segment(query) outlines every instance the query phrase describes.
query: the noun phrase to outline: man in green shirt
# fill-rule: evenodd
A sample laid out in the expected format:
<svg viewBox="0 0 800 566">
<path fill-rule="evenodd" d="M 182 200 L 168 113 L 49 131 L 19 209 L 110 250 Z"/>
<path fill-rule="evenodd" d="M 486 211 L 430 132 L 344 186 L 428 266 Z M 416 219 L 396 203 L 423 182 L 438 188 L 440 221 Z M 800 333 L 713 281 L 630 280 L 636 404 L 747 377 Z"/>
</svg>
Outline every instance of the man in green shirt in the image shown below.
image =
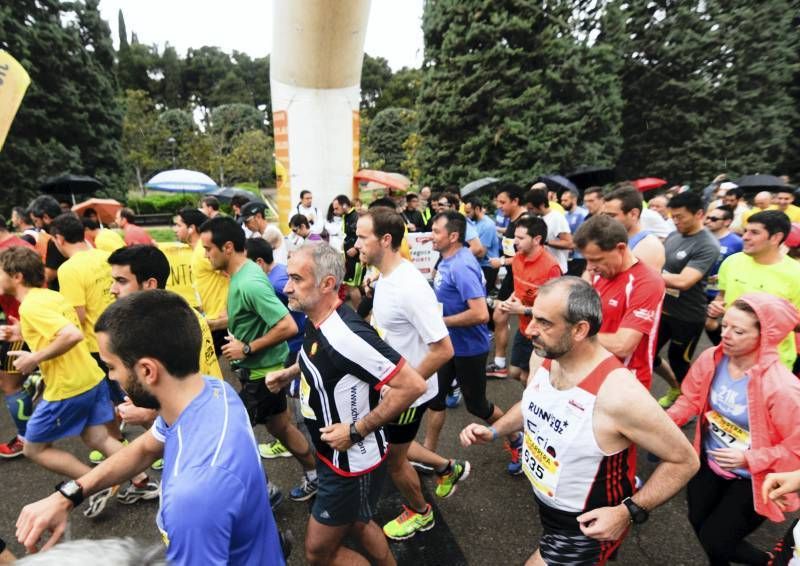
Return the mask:
<svg viewBox="0 0 800 566">
<path fill-rule="evenodd" d="M 302 465 L 304 472 L 302 483 L 290 492 L 290 497 L 297 501 L 304 501 L 314 496 L 317 490 L 316 466 L 309 443 L 290 418 L 285 389 L 274 395 L 266 387 L 264 378 L 266 374 L 283 368 L 288 355 L 286 340 L 297 334 L 297 326 L 287 309 L 277 297 L 267 277 L 258 265 L 247 259 L 245 248 L 245 236 L 241 227 L 230 217 L 217 217 L 207 221 L 200 226 L 201 243 L 213 268 L 227 273 L 230 279 L 227 301 L 229 341 L 222 347 L 222 353 L 231 363 L 242 384 L 240 395 L 253 426 L 263 422 L 269 432 L 281 442 Z M 270 501 L 276 497 L 271 488 Z"/>
</svg>

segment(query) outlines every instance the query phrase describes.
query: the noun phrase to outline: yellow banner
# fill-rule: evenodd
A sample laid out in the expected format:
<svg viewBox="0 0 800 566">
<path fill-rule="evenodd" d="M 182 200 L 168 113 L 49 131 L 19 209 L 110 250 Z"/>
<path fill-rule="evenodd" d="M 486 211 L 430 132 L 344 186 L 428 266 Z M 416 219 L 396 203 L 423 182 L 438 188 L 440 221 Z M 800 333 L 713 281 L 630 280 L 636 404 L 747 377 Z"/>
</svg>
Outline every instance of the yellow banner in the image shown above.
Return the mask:
<svg viewBox="0 0 800 566">
<path fill-rule="evenodd" d="M 30 77 L 23 67 L 7 52 L 0 50 L 0 151 L 3 146 L 9 130 L 23 97 L 30 83 Z"/>
</svg>

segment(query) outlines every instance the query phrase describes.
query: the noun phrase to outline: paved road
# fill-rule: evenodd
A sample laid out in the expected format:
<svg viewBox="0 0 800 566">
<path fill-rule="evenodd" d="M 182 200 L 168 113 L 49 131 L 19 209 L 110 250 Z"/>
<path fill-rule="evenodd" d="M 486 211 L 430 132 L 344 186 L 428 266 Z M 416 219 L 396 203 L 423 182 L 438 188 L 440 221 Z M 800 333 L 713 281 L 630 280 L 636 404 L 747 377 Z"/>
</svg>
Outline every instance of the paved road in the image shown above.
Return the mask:
<svg viewBox="0 0 800 566">
<path fill-rule="evenodd" d="M 465 449 L 456 442 L 457 432 L 472 419 L 463 406 L 448 412 L 441 448 L 442 455 L 470 459 L 473 473 L 452 498 L 435 501 L 433 478 L 425 477 L 423 482 L 429 500 L 434 502 L 437 519 L 437 527 L 403 543 L 391 544 L 400 564 L 437 565 L 523 563 L 535 547 L 541 529 L 530 488 L 524 476 L 510 477 L 505 473 L 506 455 L 500 445 Z M 685 497 L 682 493 L 652 514 L 651 521 L 635 529 L 622 546 L 617 563 L 623 565 L 659 564 L 680 565 L 700 565 L 706 562 L 686 519 Z M 22 458 L 0 462 L 1 489 L 0 494 L 0 536 L 8 540 L 13 537 L 15 519 L 24 503 L 49 495 L 59 478 Z M 153 522 L 157 502 L 146 502 L 128 506 L 113 503 L 103 516 L 90 521 L 78 513 L 73 514 L 70 531 L 73 538 L 133 537 L 147 544 L 158 544 L 160 539 Z M 277 511 L 279 527 L 292 530 L 301 549 L 309 505 L 287 501 Z M 278 459 L 265 464 L 272 481 L 286 490 L 299 480 L 300 468 L 292 459 Z M 488 389 L 490 398 L 502 407 L 509 406 L 521 397 L 521 387 L 518 383 L 491 381 Z M 379 521 L 389 520 L 400 511 L 400 497 L 389 484 L 379 509 Z M 765 524 L 750 539 L 766 548 L 782 535 L 786 525 Z M 9 415 L 3 408 L 0 412 L 0 439 L 11 438 L 13 431 Z M 641 455 L 639 476 L 648 477 L 654 466 Z M 76 441 L 69 441 L 64 445 L 76 454 L 85 455 L 87 451 Z M 304 564 L 301 551 L 295 553 L 289 564 Z M 14 541 L 9 547 L 19 555 L 21 547 Z M 266 433 L 261 426 L 256 435 L 261 439 Z M 660 393 L 664 386 L 657 382 L 654 391 Z"/>
</svg>

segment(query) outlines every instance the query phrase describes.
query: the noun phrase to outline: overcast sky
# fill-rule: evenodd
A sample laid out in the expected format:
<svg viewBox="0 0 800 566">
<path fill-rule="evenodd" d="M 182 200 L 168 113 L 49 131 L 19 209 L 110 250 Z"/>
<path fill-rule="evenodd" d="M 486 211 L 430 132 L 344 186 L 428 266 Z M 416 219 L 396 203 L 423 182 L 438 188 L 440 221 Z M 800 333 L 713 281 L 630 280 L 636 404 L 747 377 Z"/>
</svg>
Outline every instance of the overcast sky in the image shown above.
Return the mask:
<svg viewBox="0 0 800 566">
<path fill-rule="evenodd" d="M 118 46 L 117 13 L 122 8 L 128 33 L 135 32 L 140 42 L 146 44 L 158 44 L 160 51 L 168 41 L 182 56 L 189 47 L 198 48 L 206 45 L 217 46 L 229 53 L 236 49 L 255 57 L 260 57 L 269 54 L 272 48 L 272 13 L 274 0 L 228 0 L 199 3 L 195 0 L 100 0 L 100 11 L 111 27 L 114 44 Z M 385 57 L 394 71 L 404 66 L 420 67 L 423 54 L 423 39 L 421 30 L 422 0 L 372 0 L 365 49 L 370 55 Z"/>
</svg>

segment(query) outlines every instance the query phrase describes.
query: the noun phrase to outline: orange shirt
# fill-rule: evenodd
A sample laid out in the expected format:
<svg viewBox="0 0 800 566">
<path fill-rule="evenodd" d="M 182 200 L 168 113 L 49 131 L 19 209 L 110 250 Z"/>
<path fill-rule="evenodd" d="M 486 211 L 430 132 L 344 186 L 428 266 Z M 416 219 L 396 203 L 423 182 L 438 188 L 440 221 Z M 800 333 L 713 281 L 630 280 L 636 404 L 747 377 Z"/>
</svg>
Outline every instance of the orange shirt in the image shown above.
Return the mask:
<svg viewBox="0 0 800 566">
<path fill-rule="evenodd" d="M 551 279 L 556 278 L 562 275 L 558 261 L 542 247 L 529 258 L 521 253 L 517 253 L 511 263 L 513 276 L 514 294 L 526 307 L 532 306 L 539 287 Z M 519 326 L 520 332 L 524 333 L 531 320 L 529 316 L 519 315 Z"/>
</svg>

